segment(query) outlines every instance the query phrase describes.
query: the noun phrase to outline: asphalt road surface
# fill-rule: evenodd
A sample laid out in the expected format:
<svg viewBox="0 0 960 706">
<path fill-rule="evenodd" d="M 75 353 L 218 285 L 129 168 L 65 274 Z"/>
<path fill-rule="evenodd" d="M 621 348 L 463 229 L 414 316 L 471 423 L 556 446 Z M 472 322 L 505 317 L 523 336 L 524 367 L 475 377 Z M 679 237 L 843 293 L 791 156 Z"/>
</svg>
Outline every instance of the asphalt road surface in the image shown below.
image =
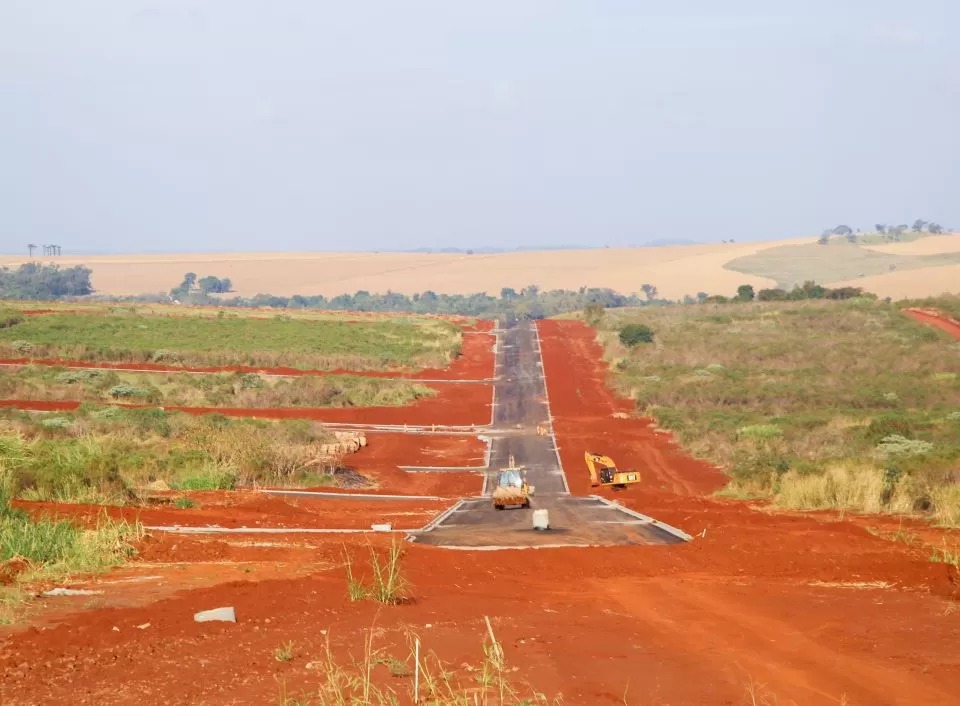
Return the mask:
<svg viewBox="0 0 960 706">
<path fill-rule="evenodd" d="M 497 351 L 492 443 L 489 468 L 482 498 L 464 500 L 438 523 L 414 537 L 418 543 L 450 547 L 485 548 L 561 545 L 669 544 L 685 541 L 681 536 L 646 516 L 623 509 L 598 497 L 576 497 L 570 495 L 560 462 L 550 422 L 539 342 L 534 322 L 518 322 L 501 332 Z M 525 467 L 528 481 L 535 489 L 531 509 L 494 510 L 490 496 L 499 470 L 508 465 L 511 455 L 517 464 Z M 533 509 L 548 509 L 550 530 L 535 530 L 532 525 Z M 586 465 L 570 471 L 587 474 Z M 546 428 L 546 435 L 538 434 L 538 425 Z"/>
</svg>

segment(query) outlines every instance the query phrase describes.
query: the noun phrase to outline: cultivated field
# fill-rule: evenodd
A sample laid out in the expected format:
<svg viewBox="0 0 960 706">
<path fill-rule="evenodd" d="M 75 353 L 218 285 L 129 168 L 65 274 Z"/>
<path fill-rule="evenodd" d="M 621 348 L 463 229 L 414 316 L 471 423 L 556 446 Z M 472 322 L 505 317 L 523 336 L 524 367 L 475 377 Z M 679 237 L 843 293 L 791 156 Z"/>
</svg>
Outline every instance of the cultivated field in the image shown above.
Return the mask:
<svg viewBox="0 0 960 706">
<path fill-rule="evenodd" d="M 54 260 L 64 266 L 85 265 L 93 270 L 93 286 L 102 293 L 122 295 L 169 292 L 188 271 L 232 279 L 236 295 L 248 297 L 261 293 L 283 296 L 319 294 L 330 297 L 359 291 L 413 293 L 429 290 L 449 294 L 483 292 L 497 295 L 504 286 L 519 290 L 534 283 L 542 289 L 578 289 L 582 287 L 607 287 L 623 293 L 636 293 L 645 282 L 657 287 L 661 296 L 676 300 L 702 292 L 729 295 L 741 284 L 752 284 L 755 288 L 772 287 L 777 280 L 789 287 L 810 278 L 824 285 L 854 284 L 884 297 L 937 295 L 957 290 L 957 263 L 942 273 L 932 271 L 956 263 L 960 247 L 960 235 L 925 236 L 908 243 L 885 245 L 874 243 L 847 247 L 843 238 L 834 238 L 827 247 L 815 246 L 816 235 L 799 238 L 763 242 L 484 254 L 364 253 L 238 253 L 170 255 L 62 256 Z M 0 266 L 16 266 L 29 260 L 25 257 L 1 256 Z"/>
<path fill-rule="evenodd" d="M 280 314 L 267 319 L 223 313 L 213 319 L 201 317 L 145 314 L 125 309 L 101 307 L 100 311 L 79 313 L 56 311 L 10 319 L 18 310 L 5 311 L 6 325 L 0 329 L 0 356 L 7 358 L 47 358 L 83 362 L 145 363 L 211 366 L 288 367 L 324 370 L 361 370 L 418 369 L 448 365 L 459 352 L 461 334 L 455 325 L 440 320 L 386 319 L 373 321 L 319 320 Z"/>
</svg>

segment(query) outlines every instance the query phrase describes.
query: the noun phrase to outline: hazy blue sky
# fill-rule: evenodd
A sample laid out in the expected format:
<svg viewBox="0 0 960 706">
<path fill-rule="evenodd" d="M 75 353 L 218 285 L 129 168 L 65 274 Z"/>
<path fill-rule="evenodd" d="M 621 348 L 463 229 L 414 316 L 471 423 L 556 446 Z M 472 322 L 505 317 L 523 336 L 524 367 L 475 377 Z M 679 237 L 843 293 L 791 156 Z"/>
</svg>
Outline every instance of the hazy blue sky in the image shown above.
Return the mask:
<svg viewBox="0 0 960 706">
<path fill-rule="evenodd" d="M 843 221 L 855 226 L 927 218 L 960 227 L 960 4 L 952 0 L 724 0 L 541 0 L 381 0 L 1 0 L 0 10 L 0 251 L 19 252 L 27 242 L 58 242 L 66 252 L 105 250 L 338 249 L 636 243 L 663 238 L 750 240 L 808 234 Z"/>
</svg>

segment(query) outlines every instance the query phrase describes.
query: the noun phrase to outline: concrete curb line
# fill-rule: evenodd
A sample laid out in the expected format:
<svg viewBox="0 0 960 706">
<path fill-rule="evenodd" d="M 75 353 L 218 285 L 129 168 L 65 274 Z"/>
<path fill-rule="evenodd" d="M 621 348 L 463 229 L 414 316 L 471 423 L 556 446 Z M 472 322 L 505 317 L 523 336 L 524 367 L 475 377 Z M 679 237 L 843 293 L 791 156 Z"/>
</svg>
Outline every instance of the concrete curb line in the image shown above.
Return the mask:
<svg viewBox="0 0 960 706">
<path fill-rule="evenodd" d="M 570 494 L 569 486 L 566 475 L 559 452 L 559 448 L 553 426 L 553 416 L 551 410 L 546 370 L 543 358 L 541 341 L 538 322 L 534 322 L 535 339 L 537 344 L 537 352 L 540 358 L 540 362 L 541 378 L 543 382 L 544 390 L 544 398 L 548 416 L 549 433 L 553 442 L 554 450 L 558 466 L 561 473 L 561 477 L 566 494 Z"/>
<path fill-rule="evenodd" d="M 423 527 L 418 530 L 408 530 L 408 538 L 412 537 L 411 541 L 415 541 L 415 535 L 429 532 L 433 530 L 451 515 L 458 510 L 465 504 L 465 500 L 461 499 L 455 504 L 438 515 Z"/>
<path fill-rule="evenodd" d="M 368 499 L 377 500 L 445 500 L 440 496 L 413 495 L 374 494 L 348 493 L 340 493 L 324 491 L 291 490 L 279 489 L 270 489 L 268 490 L 260 490 L 261 493 L 272 495 L 285 495 L 307 497 L 332 498 L 356 500 Z"/>
<path fill-rule="evenodd" d="M 165 532 L 179 534 L 372 534 L 395 533 L 407 533 L 412 530 L 404 529 L 379 530 L 356 528 L 349 529 L 333 528 L 281 528 L 247 527 L 231 528 L 215 526 L 143 526 L 148 531 Z"/>
</svg>

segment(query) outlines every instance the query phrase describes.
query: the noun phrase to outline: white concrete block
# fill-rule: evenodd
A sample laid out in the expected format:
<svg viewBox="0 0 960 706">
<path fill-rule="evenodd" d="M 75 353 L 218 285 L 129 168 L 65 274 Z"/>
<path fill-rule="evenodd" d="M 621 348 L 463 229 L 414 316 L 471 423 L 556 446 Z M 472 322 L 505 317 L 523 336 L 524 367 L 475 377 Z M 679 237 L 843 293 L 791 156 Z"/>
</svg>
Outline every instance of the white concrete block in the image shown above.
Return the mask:
<svg viewBox="0 0 960 706">
<path fill-rule="evenodd" d="M 537 509 L 532 512 L 533 518 L 533 528 L 536 530 L 545 530 L 549 529 L 549 518 L 547 509 Z"/>
<path fill-rule="evenodd" d="M 195 622 L 209 622 L 213 621 L 232 622 L 236 622 L 235 612 L 233 607 L 223 607 L 199 612 L 194 615 Z"/>
</svg>

